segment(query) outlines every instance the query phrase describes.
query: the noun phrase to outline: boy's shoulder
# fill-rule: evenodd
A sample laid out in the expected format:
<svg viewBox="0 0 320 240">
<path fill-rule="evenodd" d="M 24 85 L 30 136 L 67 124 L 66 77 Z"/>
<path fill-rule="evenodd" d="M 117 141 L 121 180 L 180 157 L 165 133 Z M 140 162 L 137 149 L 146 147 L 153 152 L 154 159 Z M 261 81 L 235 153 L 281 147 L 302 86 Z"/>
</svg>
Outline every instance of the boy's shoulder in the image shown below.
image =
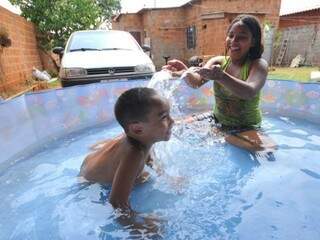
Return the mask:
<svg viewBox="0 0 320 240">
<path fill-rule="evenodd" d="M 142 159 L 144 159 L 149 153 L 149 151 L 138 141 L 133 138 L 126 136 L 125 135 L 126 139 L 122 142 L 124 146 L 124 153 L 123 151 L 124 160 L 128 159 L 130 161 L 136 161 Z"/>
</svg>

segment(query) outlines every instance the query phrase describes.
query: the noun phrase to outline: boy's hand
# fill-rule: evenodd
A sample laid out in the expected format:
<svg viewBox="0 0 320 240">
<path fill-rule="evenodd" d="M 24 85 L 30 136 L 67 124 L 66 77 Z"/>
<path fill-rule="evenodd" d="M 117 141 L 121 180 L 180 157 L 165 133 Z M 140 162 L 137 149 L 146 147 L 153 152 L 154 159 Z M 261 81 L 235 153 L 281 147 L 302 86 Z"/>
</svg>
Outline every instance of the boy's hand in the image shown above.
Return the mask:
<svg viewBox="0 0 320 240">
<path fill-rule="evenodd" d="M 158 239 L 158 238 L 162 239 L 163 225 L 166 221 L 162 219 L 155 215 L 149 214 L 143 214 L 132 211 L 126 212 L 121 211 L 119 216 L 117 218 L 118 222 L 129 230 L 132 237 L 138 237 L 140 240 L 141 235 L 141 232 L 143 232 L 143 236 L 152 239 Z"/>
<path fill-rule="evenodd" d="M 181 194 L 183 193 L 183 189 L 188 183 L 188 181 L 186 177 L 178 176 L 174 176 L 176 177 L 169 176 L 168 179 L 169 184 L 171 185 L 177 194 Z"/>
<path fill-rule="evenodd" d="M 147 182 L 150 178 L 150 174 L 147 172 L 145 171 L 141 173 L 138 177 L 135 182 L 135 184 L 141 184 Z"/>
</svg>

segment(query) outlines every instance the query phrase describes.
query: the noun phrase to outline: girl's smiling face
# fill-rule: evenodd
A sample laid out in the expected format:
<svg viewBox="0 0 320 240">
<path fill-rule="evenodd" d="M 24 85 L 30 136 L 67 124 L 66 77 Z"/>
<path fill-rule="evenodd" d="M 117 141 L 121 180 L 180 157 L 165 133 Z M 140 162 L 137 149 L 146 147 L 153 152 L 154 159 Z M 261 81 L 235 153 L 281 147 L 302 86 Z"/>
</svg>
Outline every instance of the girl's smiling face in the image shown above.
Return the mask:
<svg viewBox="0 0 320 240">
<path fill-rule="evenodd" d="M 246 25 L 245 25 L 240 21 L 238 21 L 231 27 L 227 35 L 226 42 L 227 48 L 229 51 L 230 56 L 233 61 L 240 61 L 247 57 L 248 51 L 249 53 L 250 48 L 254 46 L 254 39 L 251 32 L 250 31 Z"/>
</svg>

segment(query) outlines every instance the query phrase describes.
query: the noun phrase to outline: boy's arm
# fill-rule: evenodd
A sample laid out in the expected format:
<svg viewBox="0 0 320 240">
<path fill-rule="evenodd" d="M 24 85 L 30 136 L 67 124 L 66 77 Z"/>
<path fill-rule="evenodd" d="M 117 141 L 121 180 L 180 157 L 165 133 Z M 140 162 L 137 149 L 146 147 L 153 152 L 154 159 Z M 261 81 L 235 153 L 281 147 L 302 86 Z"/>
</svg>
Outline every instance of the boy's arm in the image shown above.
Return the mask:
<svg viewBox="0 0 320 240">
<path fill-rule="evenodd" d="M 153 147 L 150 151 L 150 152 L 146 160 L 146 165 L 153 169 L 158 175 L 161 175 L 163 172 L 163 166 L 160 164 L 159 159 L 156 158 L 156 155 Z"/>
<path fill-rule="evenodd" d="M 142 157 L 143 157 L 141 153 L 135 154 L 131 154 L 127 153 L 121 161 L 115 174 L 113 180 L 112 184 L 112 188 L 109 201 L 113 206 L 115 208 L 119 208 L 124 210 L 126 209 L 130 209 L 130 205 L 128 201 L 131 192 L 138 174 L 139 169 L 141 162 Z"/>
<path fill-rule="evenodd" d="M 153 169 L 159 175 L 157 176 L 161 176 L 165 177 L 166 181 L 175 189 L 177 193 L 180 193 L 181 192 L 183 187 L 187 182 L 187 181 L 185 177 L 175 176 L 171 176 L 164 171 L 164 168 L 159 161 L 159 159 L 154 160 L 155 156 L 155 155 L 154 151 L 151 151 L 146 161 L 146 165 L 147 165 Z"/>
<path fill-rule="evenodd" d="M 114 179 L 112 184 L 112 188 L 110 196 L 110 202 L 116 209 L 120 210 L 120 214 L 117 218 L 118 222 L 122 225 L 127 227 L 133 231 L 140 230 L 146 233 L 151 234 L 156 237 L 160 237 L 160 226 L 161 220 L 156 217 L 148 216 L 144 216 L 132 210 L 129 203 L 128 199 L 134 185 L 138 172 L 139 172 L 141 160 L 143 159 L 143 154 L 133 154 L 131 153 L 126 156 L 120 164 L 115 174 Z"/>
</svg>

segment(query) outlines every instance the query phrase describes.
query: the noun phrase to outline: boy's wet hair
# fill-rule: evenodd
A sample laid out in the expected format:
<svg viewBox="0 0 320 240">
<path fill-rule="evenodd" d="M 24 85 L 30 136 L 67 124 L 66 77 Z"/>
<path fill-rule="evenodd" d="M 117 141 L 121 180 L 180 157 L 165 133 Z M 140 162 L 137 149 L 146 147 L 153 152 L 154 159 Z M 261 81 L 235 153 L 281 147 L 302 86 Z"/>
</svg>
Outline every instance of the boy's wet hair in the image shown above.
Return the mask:
<svg viewBox="0 0 320 240">
<path fill-rule="evenodd" d="M 261 41 L 262 35 L 261 26 L 259 21 L 255 16 L 244 14 L 237 16 L 231 23 L 228 28 L 227 33 L 228 34 L 231 28 L 235 23 L 240 22 L 244 24 L 249 30 L 251 32 L 252 36 L 254 39 L 254 46 L 250 48 L 248 55 L 248 59 L 254 60 L 260 58 L 264 50 L 264 47 Z"/>
<path fill-rule="evenodd" d="M 116 102 L 114 110 L 115 116 L 117 120 L 126 132 L 127 130 L 128 124 L 143 121 L 147 121 L 147 116 L 151 111 L 154 106 L 157 102 L 153 97 L 159 94 L 153 89 L 145 87 L 137 87 L 128 90 L 121 94 Z"/>
</svg>

